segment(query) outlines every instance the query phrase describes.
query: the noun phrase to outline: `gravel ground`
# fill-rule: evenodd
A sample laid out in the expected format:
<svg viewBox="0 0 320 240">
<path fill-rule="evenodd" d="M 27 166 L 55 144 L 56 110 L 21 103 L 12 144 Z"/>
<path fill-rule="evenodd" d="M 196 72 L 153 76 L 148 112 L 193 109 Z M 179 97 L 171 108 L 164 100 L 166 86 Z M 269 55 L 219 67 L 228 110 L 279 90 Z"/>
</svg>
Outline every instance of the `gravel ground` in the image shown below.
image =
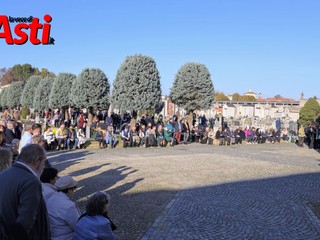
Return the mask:
<svg viewBox="0 0 320 240">
<path fill-rule="evenodd" d="M 73 198 L 81 209 L 84 209 L 86 197 L 97 190 L 107 192 L 112 196 L 111 218 L 117 226 L 116 234 L 121 239 L 141 239 L 170 202 L 180 190 L 195 189 L 202 187 L 235 182 L 254 181 L 260 179 L 275 178 L 297 174 L 319 173 L 320 155 L 315 151 L 303 148 L 299 148 L 293 144 L 238 145 L 234 146 L 212 146 L 197 144 L 190 144 L 173 147 L 161 148 L 152 148 L 146 149 L 142 148 L 90 149 L 70 151 L 48 151 L 49 162 L 60 171 L 60 175 L 70 175 L 79 181 L 79 187 Z"/>
</svg>

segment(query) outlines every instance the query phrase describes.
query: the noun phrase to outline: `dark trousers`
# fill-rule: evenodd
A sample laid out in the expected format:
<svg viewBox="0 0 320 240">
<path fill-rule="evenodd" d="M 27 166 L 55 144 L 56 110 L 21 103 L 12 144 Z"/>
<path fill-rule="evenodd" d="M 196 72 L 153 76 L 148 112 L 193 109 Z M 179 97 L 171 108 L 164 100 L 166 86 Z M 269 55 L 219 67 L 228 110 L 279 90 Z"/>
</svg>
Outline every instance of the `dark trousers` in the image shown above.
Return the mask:
<svg viewBox="0 0 320 240">
<path fill-rule="evenodd" d="M 127 140 L 124 138 L 122 138 L 123 142 L 123 148 L 130 147 L 132 147 L 132 139 L 131 138 L 128 140 Z"/>
</svg>

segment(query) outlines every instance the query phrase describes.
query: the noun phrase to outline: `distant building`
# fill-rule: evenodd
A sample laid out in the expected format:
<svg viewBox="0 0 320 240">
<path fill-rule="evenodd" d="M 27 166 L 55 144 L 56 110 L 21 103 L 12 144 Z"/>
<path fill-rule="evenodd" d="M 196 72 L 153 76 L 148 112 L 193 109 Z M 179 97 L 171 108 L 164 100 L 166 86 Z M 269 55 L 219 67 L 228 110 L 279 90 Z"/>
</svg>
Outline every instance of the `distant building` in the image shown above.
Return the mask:
<svg viewBox="0 0 320 240">
<path fill-rule="evenodd" d="M 249 92 L 244 93 L 245 96 L 252 96 L 257 99 L 257 94 L 254 92 L 253 91 L 251 88 L 247 91 Z"/>
</svg>

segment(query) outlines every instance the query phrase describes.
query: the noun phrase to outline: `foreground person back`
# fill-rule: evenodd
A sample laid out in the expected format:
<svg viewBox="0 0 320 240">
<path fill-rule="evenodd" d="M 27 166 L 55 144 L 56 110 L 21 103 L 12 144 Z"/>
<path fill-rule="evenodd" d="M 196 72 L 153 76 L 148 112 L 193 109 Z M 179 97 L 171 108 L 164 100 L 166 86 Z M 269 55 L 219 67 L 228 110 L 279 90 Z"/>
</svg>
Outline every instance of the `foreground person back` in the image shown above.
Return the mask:
<svg viewBox="0 0 320 240">
<path fill-rule="evenodd" d="M 24 240 L 28 239 L 39 240 L 46 240 L 50 239 L 50 235 L 47 211 L 45 203 L 42 194 L 41 184 L 38 178 L 42 173 L 46 159 L 46 154 L 43 148 L 36 144 L 30 144 L 23 148 L 15 163 L 9 168 L 0 173 L 0 182 L 7 184 L 2 184 L 0 188 L 0 239 L 7 239 Z"/>
</svg>

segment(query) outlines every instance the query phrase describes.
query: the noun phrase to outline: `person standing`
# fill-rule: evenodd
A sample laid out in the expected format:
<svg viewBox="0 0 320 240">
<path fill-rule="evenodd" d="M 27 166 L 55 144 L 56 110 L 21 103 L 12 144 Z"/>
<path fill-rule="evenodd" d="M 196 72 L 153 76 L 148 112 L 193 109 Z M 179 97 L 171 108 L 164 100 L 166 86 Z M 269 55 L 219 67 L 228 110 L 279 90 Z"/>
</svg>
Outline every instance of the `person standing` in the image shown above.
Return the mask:
<svg viewBox="0 0 320 240">
<path fill-rule="evenodd" d="M 40 240 L 50 240 L 50 234 L 48 216 L 46 206 L 42 194 L 41 182 L 38 180 L 44 168 L 45 162 L 47 159 L 45 150 L 40 146 L 36 144 L 30 144 L 22 148 L 20 155 L 17 158 L 15 163 L 11 167 L 0 173 L 0 183 L 6 183 L 1 186 L 0 191 L 0 239 L 8 239 L 23 240 L 27 239 Z"/>
<path fill-rule="evenodd" d="M 19 146 L 19 153 L 23 147 L 31 143 L 32 136 L 33 132 L 33 128 L 32 130 L 33 123 L 31 122 L 26 122 L 24 126 L 24 132 L 21 138 L 21 140 Z"/>
</svg>

